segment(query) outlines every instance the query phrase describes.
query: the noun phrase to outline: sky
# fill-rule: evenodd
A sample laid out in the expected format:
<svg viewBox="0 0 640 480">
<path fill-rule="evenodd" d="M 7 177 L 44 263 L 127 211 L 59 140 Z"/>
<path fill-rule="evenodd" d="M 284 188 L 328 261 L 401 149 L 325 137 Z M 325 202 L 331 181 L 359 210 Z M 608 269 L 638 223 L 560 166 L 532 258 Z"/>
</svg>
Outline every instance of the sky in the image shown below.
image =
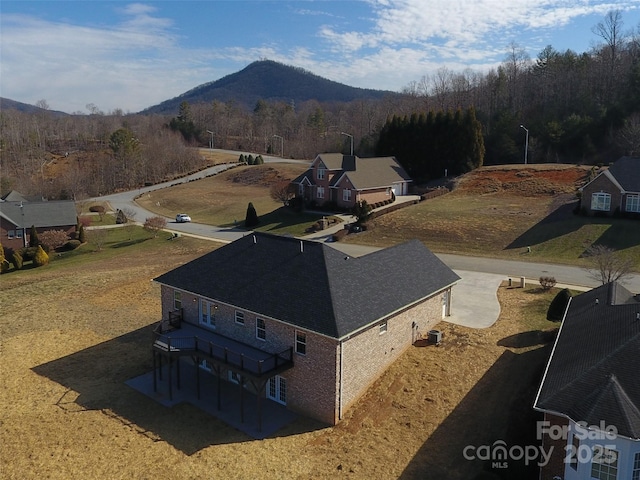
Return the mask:
<svg viewBox="0 0 640 480">
<path fill-rule="evenodd" d="M 304 69 L 322 77 L 356 87 L 396 91 L 445 69 L 461 74 L 465 69 L 483 73 L 503 62 L 514 45 L 534 59 L 546 45 L 583 54 L 604 41 L 592 31 L 612 9 L 621 11 L 624 32 L 640 34 L 640 0 L 275 0 L 125 1 L 1 0 L 0 5 L 0 96 L 32 105 L 44 99 L 51 110 L 89 114 L 88 104 L 107 114 L 117 109 L 130 114 L 177 96 L 197 86 L 239 71 L 256 60 L 267 59 Z"/>
</svg>

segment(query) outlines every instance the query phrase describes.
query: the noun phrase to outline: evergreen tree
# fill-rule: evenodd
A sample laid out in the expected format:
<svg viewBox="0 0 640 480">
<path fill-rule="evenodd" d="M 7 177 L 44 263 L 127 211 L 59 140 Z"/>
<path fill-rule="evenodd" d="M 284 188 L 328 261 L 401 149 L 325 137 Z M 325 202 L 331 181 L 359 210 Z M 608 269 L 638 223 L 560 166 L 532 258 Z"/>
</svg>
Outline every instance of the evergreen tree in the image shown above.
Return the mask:
<svg viewBox="0 0 640 480">
<path fill-rule="evenodd" d="M 42 247 L 42 245 L 38 245 L 37 250 L 33 259 L 34 266 L 35 265 L 39 267 L 39 266 L 43 266 L 48 264 L 49 262 L 49 257 Z"/>
<path fill-rule="evenodd" d="M 257 215 L 257 213 L 252 203 L 250 202 L 247 209 L 246 213 L 245 222 L 245 227 L 250 228 L 251 228 L 258 225 L 259 223 L 259 219 Z"/>
<path fill-rule="evenodd" d="M 41 244 L 40 243 L 35 225 L 32 225 L 30 231 L 29 246 L 32 247 L 37 247 Z"/>
</svg>

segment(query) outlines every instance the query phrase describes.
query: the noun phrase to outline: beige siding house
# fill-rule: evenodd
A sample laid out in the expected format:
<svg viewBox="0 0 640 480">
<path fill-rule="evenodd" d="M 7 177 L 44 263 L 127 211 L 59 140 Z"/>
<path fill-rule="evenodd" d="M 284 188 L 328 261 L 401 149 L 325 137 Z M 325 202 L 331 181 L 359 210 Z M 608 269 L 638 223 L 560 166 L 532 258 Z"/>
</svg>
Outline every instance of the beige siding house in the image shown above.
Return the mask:
<svg viewBox="0 0 640 480">
<path fill-rule="evenodd" d="M 180 356 L 190 356 L 200 368 L 223 379 L 239 383 L 260 401 L 275 401 L 294 411 L 330 424 L 336 424 L 367 389 L 414 341 L 450 313 L 451 289 L 460 278 L 418 241 L 412 241 L 356 258 L 350 257 L 322 243 L 255 232 L 156 278 L 161 287 L 163 319 L 156 329 L 153 344 L 154 366 Z"/>
</svg>

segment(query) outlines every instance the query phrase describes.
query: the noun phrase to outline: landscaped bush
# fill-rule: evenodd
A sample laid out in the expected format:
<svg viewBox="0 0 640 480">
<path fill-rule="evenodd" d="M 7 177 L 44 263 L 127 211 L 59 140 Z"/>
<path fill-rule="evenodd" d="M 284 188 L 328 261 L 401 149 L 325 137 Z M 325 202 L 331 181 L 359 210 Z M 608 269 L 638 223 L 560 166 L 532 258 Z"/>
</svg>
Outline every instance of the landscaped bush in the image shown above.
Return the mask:
<svg viewBox="0 0 640 480">
<path fill-rule="evenodd" d="M 335 242 L 342 240 L 348 233 L 348 230 L 346 229 L 341 229 L 332 235 L 332 240 Z"/>
<path fill-rule="evenodd" d="M 29 245 L 31 247 L 36 247 L 40 245 L 40 241 L 38 235 L 35 225 L 32 225 L 30 230 Z"/>
<path fill-rule="evenodd" d="M 41 244 L 46 245 L 49 249 L 49 250 L 58 248 L 65 244 L 69 239 L 68 235 L 65 231 L 61 230 L 49 230 L 44 232 L 40 236 L 40 240 Z"/>
<path fill-rule="evenodd" d="M 245 222 L 245 227 L 250 228 L 251 228 L 259 224 L 259 219 L 256 212 L 255 208 L 251 202 L 248 205 L 246 213 Z"/>
<path fill-rule="evenodd" d="M 63 250 L 68 251 L 74 250 L 80 246 L 81 244 L 80 240 L 68 240 L 62 247 Z"/>
<path fill-rule="evenodd" d="M 37 248 L 37 251 L 34 257 L 33 261 L 34 265 L 39 267 L 42 266 L 47 265 L 49 262 L 49 257 L 48 255 L 42 247 L 40 244 Z"/>
<path fill-rule="evenodd" d="M 18 270 L 22 269 L 23 265 L 23 258 L 19 251 L 18 252 L 17 250 L 13 252 L 12 258 L 12 262 L 14 266 L 15 269 Z"/>
<path fill-rule="evenodd" d="M 539 282 L 542 287 L 545 291 L 549 290 L 555 286 L 557 282 L 556 281 L 555 277 L 547 276 L 542 276 L 539 278 Z"/>
<path fill-rule="evenodd" d="M 565 288 L 558 293 L 551 302 L 548 309 L 547 315 L 547 319 L 551 321 L 561 321 L 562 319 L 568 303 L 571 298 L 571 294 L 569 290 Z"/>
<path fill-rule="evenodd" d="M 79 229 L 77 233 L 77 239 L 82 245 L 82 243 L 86 243 L 86 233 L 84 224 L 81 223 Z"/>
<path fill-rule="evenodd" d="M 116 220 L 116 224 L 126 224 L 128 220 L 127 219 L 126 214 L 125 216 L 124 212 L 120 209 L 117 210 Z"/>
<path fill-rule="evenodd" d="M 89 209 L 90 212 L 102 214 L 106 213 L 105 208 L 104 206 L 98 205 L 93 205 L 95 206 L 91 206 Z"/>
<path fill-rule="evenodd" d="M 9 262 L 5 257 L 4 249 L 1 243 L 0 246 L 0 273 L 3 273 L 9 270 L 10 266 Z"/>
</svg>

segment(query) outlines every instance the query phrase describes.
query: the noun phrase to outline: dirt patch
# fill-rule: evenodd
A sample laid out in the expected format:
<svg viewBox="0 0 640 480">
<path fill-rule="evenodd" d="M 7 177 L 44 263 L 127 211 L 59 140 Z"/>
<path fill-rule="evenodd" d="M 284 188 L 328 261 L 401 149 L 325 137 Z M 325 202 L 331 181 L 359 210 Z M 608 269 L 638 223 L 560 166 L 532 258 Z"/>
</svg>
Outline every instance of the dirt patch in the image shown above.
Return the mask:
<svg viewBox="0 0 640 480">
<path fill-rule="evenodd" d="M 243 185 L 269 187 L 283 180 L 291 180 L 292 178 L 281 171 L 269 166 L 264 165 L 260 166 L 255 166 L 235 172 L 227 177 L 227 181 Z"/>
<path fill-rule="evenodd" d="M 341 476 L 352 479 L 423 478 L 472 479 L 485 465 L 462 459 L 464 444 L 488 445 L 499 439 L 514 443 L 513 429 L 528 431 L 532 400 L 549 345 L 538 335 L 519 337 L 527 332 L 548 330 L 544 318 L 532 327 L 531 322 L 554 295 L 531 290 L 501 288 L 498 293 L 502 308 L 501 318 L 491 329 L 475 330 L 443 323 L 436 327 L 444 333 L 441 346 L 412 347 L 378 379 L 338 426 L 329 428 L 302 417 L 272 437 L 257 442 L 189 405 L 166 409 L 125 385 L 125 381 L 151 369 L 150 330 L 160 316 L 159 288 L 148 280 L 213 248 L 211 243 L 184 238 L 177 242 L 167 242 L 147 253 L 106 259 L 61 269 L 46 268 L 2 276 L 0 334 L 3 360 L 0 378 L 1 459 L 4 479 L 130 478 L 147 479 L 162 477 L 179 479 L 250 478 L 332 479 Z M 514 464 L 511 478 L 537 478 L 520 472 Z"/>
</svg>

